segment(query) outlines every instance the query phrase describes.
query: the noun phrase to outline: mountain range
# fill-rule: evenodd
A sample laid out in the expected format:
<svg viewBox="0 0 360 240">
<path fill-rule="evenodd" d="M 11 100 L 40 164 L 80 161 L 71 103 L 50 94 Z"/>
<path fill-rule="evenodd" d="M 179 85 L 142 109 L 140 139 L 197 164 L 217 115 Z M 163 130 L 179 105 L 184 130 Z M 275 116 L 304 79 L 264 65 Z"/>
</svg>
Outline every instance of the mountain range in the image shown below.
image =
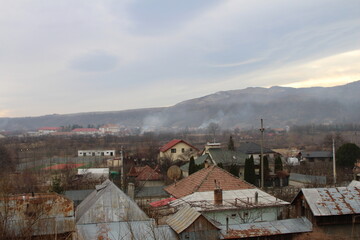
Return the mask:
<svg viewBox="0 0 360 240">
<path fill-rule="evenodd" d="M 140 127 L 144 130 L 163 129 L 204 128 L 212 122 L 219 124 L 222 129 L 239 127 L 243 129 L 257 127 L 262 117 L 268 127 L 282 127 L 294 125 L 347 123 L 357 123 L 360 119 L 360 80 L 345 85 L 332 87 L 293 88 L 276 86 L 269 88 L 254 87 L 238 90 L 222 91 L 202 97 L 184 101 L 169 107 L 139 109 L 105 112 L 97 112 L 66 114 L 57 114 L 34 117 L 0 118 L 0 130 L 34 130 L 40 127 L 49 126 L 64 126 L 77 124 L 85 127 L 89 124 L 96 125 L 111 123 L 129 127 Z"/>
</svg>

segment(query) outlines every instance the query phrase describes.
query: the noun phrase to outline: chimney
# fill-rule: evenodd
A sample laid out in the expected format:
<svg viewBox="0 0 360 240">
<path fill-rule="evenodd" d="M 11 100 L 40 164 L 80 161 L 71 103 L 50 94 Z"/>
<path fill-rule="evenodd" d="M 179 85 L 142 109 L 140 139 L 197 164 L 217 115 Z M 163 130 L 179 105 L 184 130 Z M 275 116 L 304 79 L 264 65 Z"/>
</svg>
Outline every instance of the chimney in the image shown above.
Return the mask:
<svg viewBox="0 0 360 240">
<path fill-rule="evenodd" d="M 214 182 L 215 181 L 214 197 L 214 204 L 217 205 L 222 205 L 223 203 L 223 198 L 222 189 L 220 187 L 220 183 L 218 186 L 215 179 Z"/>
<path fill-rule="evenodd" d="M 132 199 L 134 199 L 135 192 L 135 188 L 134 183 L 129 183 L 128 186 L 127 192 L 128 196 Z"/>
</svg>

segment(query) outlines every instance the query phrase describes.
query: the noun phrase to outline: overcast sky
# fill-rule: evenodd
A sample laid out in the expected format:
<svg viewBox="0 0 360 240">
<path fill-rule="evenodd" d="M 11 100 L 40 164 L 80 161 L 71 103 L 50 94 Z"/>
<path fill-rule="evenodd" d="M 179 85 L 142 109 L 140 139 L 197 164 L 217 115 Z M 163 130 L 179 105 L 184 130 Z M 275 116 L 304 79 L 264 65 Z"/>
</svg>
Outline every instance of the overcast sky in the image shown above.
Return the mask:
<svg viewBox="0 0 360 240">
<path fill-rule="evenodd" d="M 13 117 L 97 111 L 106 111 L 169 106 L 185 100 L 225 90 L 240 89 L 248 87 L 268 87 L 277 85 L 296 87 L 321 86 L 333 86 L 360 80 L 360 0 L 354 0 L 270 0 L 187 0 L 175 1 L 165 0 L 0 0 L 1 7 L 0 24 L 0 117 Z"/>
</svg>

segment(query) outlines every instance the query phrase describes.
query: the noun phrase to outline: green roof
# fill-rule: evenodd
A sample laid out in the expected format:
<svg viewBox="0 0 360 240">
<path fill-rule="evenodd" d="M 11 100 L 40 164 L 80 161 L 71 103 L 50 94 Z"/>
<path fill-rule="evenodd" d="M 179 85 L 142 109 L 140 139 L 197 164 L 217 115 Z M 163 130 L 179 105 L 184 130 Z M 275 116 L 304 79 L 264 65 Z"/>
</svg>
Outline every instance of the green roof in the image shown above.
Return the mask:
<svg viewBox="0 0 360 240">
<path fill-rule="evenodd" d="M 247 157 L 247 155 L 243 153 L 235 151 L 219 149 L 209 149 L 209 153 L 211 157 L 212 160 L 217 164 L 222 163 L 224 166 L 227 165 L 235 164 L 240 165 L 245 165 L 245 160 Z"/>
<path fill-rule="evenodd" d="M 203 154 L 205 155 L 200 156 L 194 160 L 195 164 L 198 165 L 203 164 L 206 159 L 210 158 L 208 154 Z M 185 164 L 180 167 L 181 170 L 185 172 L 187 172 L 189 168 L 189 162 Z"/>
</svg>

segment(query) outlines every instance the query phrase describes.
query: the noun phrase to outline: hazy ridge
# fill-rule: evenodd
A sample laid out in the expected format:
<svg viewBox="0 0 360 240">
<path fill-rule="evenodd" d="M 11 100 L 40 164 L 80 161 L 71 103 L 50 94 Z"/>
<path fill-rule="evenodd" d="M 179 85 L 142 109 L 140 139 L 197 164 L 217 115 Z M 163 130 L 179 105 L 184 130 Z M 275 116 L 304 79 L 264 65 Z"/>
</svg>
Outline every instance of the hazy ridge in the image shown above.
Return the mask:
<svg viewBox="0 0 360 240">
<path fill-rule="evenodd" d="M 281 127 L 294 125 L 333 123 L 357 123 L 360 119 L 360 80 L 349 84 L 333 87 L 292 88 L 282 87 L 260 88 L 249 88 L 240 90 L 222 91 L 202 97 L 181 102 L 171 107 L 139 109 L 107 112 L 96 112 L 69 114 L 58 114 L 35 117 L 5 118 L 0 118 L 0 130 L 33 130 L 45 126 L 63 126 L 77 124 L 85 127 L 89 124 L 97 125 L 99 124 L 114 123 L 129 127 L 140 127 L 145 130 L 165 128 L 166 129 L 173 129 L 206 127 L 211 122 L 216 122 L 223 128 L 232 128 L 236 127 L 245 128 L 256 127 L 260 118 L 264 118 L 268 127 Z"/>
</svg>

